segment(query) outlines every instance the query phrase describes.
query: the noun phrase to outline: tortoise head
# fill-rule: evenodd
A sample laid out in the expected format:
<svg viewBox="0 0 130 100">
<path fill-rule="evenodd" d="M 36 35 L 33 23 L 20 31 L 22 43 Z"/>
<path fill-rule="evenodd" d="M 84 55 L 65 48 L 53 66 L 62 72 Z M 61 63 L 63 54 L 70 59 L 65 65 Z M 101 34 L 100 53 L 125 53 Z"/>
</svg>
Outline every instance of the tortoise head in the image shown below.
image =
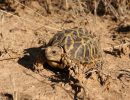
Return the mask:
<svg viewBox="0 0 130 100">
<path fill-rule="evenodd" d="M 62 54 L 64 53 L 63 50 L 63 48 L 62 47 L 54 46 L 50 46 L 46 48 L 45 51 L 45 55 L 47 62 L 51 67 L 58 68 L 62 68 L 61 65 Z"/>
</svg>

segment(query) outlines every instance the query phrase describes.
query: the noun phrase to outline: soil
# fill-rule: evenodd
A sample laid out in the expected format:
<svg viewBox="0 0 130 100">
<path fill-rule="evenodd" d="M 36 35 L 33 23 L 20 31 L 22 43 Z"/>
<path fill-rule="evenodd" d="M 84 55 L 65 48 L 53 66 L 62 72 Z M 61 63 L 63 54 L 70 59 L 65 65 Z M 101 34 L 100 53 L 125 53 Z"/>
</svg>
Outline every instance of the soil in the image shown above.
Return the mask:
<svg viewBox="0 0 130 100">
<path fill-rule="evenodd" d="M 20 3 L 14 0 L 13 4 L 7 4 L 0 2 L 0 64 L 0 100 L 17 100 L 77 100 L 76 89 L 64 81 L 64 76 L 67 71 L 61 70 L 56 70 L 52 68 L 51 69 L 48 65 L 44 65 L 44 69 L 41 73 L 36 73 L 33 69 L 34 60 L 36 56 L 39 51 L 39 47 L 43 45 L 49 41 L 58 31 L 65 29 L 76 27 L 81 27 L 85 28 L 90 31 L 96 35 L 100 38 L 101 46 L 103 54 L 103 64 L 100 78 L 95 72 L 88 76 L 83 84 L 83 86 L 86 92 L 86 96 L 85 100 L 129 100 L 130 96 L 130 34 L 130 9 L 115 18 L 115 16 L 110 14 L 104 14 L 101 16 L 95 15 L 90 12 L 86 13 L 81 8 L 78 12 L 77 4 L 71 8 L 74 10 L 68 10 L 67 6 L 59 8 L 55 6 L 49 6 L 49 10 L 43 9 L 43 5 L 38 3 L 36 0 Z M 63 74 L 60 78 L 56 77 L 59 73 Z M 73 5 L 73 3 L 70 2 L 70 5 Z M 56 78 L 53 79 L 54 75 Z"/>
</svg>

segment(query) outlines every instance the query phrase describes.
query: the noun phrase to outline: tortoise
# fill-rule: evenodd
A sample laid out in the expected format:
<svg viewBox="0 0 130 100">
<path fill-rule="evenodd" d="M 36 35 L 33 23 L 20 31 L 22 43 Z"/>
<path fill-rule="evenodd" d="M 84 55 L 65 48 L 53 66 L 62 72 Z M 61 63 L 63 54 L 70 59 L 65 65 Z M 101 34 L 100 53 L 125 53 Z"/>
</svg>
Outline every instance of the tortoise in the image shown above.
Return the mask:
<svg viewBox="0 0 130 100">
<path fill-rule="evenodd" d="M 81 70 L 85 68 L 85 69 L 87 68 L 88 69 L 91 64 L 95 64 L 100 60 L 101 56 L 101 50 L 100 45 L 99 38 L 94 35 L 90 32 L 89 33 L 86 29 L 80 28 L 71 28 L 73 29 L 68 29 L 60 31 L 56 34 L 54 35 L 52 39 L 50 39 L 49 43 L 43 48 L 36 58 L 36 62 L 39 63 L 48 63 L 51 67 L 56 68 L 63 69 L 67 67 L 67 68 L 76 70 L 78 70 L 74 68 L 82 69 Z M 36 65 L 35 69 L 42 69 L 41 67 L 37 68 L 39 67 L 35 64 Z"/>
</svg>

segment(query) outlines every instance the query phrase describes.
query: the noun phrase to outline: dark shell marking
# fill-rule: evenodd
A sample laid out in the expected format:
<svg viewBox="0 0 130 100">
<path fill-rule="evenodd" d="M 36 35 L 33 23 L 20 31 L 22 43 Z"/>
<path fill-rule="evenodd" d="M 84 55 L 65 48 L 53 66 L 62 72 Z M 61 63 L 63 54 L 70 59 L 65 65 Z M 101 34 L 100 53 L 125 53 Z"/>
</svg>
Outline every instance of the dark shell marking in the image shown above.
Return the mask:
<svg viewBox="0 0 130 100">
<path fill-rule="evenodd" d="M 72 59 L 74 59 L 78 60 L 83 63 L 89 63 L 93 61 L 91 60 L 93 60 L 100 57 L 101 55 L 100 48 L 100 44 L 98 38 L 93 35 L 89 32 L 88 32 L 85 30 L 81 28 L 73 28 L 75 29 L 70 29 L 58 32 L 51 40 L 49 43 L 51 45 L 56 45 L 62 47 L 66 53 L 68 53 Z"/>
</svg>

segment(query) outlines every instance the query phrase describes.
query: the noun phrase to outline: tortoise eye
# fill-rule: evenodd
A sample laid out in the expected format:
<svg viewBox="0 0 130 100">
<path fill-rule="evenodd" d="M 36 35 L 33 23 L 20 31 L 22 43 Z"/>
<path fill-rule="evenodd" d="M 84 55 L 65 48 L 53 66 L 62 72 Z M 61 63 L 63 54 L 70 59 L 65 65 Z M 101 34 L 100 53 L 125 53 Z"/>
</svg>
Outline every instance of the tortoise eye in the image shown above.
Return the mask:
<svg viewBox="0 0 130 100">
<path fill-rule="evenodd" d="M 53 54 L 57 53 L 55 52 L 57 51 L 52 51 Z"/>
</svg>

